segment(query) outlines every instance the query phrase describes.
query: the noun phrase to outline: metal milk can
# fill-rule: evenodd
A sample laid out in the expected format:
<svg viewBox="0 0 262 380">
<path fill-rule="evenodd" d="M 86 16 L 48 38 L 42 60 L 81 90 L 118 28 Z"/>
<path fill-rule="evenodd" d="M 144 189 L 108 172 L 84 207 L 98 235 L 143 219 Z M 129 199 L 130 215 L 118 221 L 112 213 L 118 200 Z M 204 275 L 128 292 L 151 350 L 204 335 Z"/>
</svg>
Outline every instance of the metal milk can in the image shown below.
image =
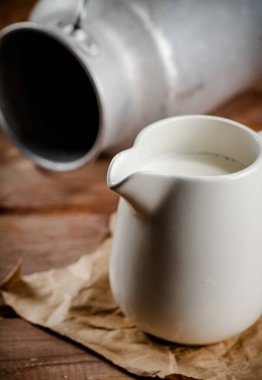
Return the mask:
<svg viewBox="0 0 262 380">
<path fill-rule="evenodd" d="M 103 152 L 112 154 L 131 145 L 137 133 L 149 123 L 168 116 L 191 113 L 205 113 L 252 83 L 262 72 L 262 0 L 256 0 L 131 0 L 80 0 L 41 0 L 32 13 L 29 21 L 9 26 L 2 31 L 0 38 L 0 123 L 6 133 L 17 146 L 40 166 L 55 170 L 67 170 L 79 167 L 93 159 Z"/>
</svg>

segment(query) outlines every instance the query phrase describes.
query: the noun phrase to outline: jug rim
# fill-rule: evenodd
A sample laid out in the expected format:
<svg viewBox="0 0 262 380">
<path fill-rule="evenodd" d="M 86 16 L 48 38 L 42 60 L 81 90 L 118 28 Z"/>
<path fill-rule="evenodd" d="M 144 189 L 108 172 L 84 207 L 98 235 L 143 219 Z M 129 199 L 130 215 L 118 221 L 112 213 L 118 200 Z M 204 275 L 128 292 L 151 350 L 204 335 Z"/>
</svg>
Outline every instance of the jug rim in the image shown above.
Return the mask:
<svg viewBox="0 0 262 380">
<path fill-rule="evenodd" d="M 157 176 L 163 178 L 173 178 L 176 180 L 189 180 L 195 182 L 201 181 L 202 182 L 219 182 L 231 179 L 239 179 L 255 171 L 262 163 L 262 139 L 257 132 L 239 122 L 223 117 L 213 115 L 189 114 L 187 115 L 181 115 L 164 118 L 150 124 L 140 131 L 137 136 L 132 147 L 116 154 L 109 166 L 107 176 L 107 182 L 110 189 L 113 189 L 122 185 L 132 177 L 140 174 L 153 176 Z M 236 172 L 216 175 L 203 175 L 177 174 L 173 175 L 168 173 L 161 173 L 144 169 L 134 171 L 130 174 L 118 181 L 114 181 L 110 180 L 113 168 L 116 162 L 129 152 L 134 152 L 140 144 L 149 131 L 157 128 L 164 123 L 167 123 L 179 120 L 185 120 L 187 119 L 208 120 L 219 121 L 231 124 L 249 134 L 257 144 L 258 150 L 257 156 L 251 164 Z"/>
</svg>

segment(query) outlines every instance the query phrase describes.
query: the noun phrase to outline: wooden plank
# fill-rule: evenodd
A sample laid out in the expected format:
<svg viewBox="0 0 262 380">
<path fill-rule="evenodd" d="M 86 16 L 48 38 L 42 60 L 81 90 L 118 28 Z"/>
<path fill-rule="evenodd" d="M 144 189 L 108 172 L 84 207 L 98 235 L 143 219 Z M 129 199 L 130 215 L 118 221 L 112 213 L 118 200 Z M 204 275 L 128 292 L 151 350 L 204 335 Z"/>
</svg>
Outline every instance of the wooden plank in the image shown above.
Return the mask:
<svg viewBox="0 0 262 380">
<path fill-rule="evenodd" d="M 1 1 L 0 2 L 0 28 L 3 28 L 5 26 L 15 22 L 22 21 L 26 20 L 30 11 L 31 11 L 34 5 L 36 4 L 37 0 L 3 0 Z"/>
<path fill-rule="evenodd" d="M 125 373 L 94 354 L 87 349 L 85 349 L 64 339 L 59 338 L 54 334 L 32 325 L 24 321 L 18 319 L 6 320 L 0 320 L 0 379 L 11 380 L 39 380 L 56 379 L 97 380 L 121 380 L 135 378 Z"/>
<path fill-rule="evenodd" d="M 100 159 L 96 162 L 77 170 L 64 173 L 60 173 L 48 171 L 38 168 L 30 161 L 19 154 L 14 147 L 6 148 L 3 142 L 4 147 L 2 155 L 0 157 L 0 210 L 7 212 L 19 212 L 52 211 L 54 210 L 59 211 L 67 210 L 73 212 L 85 212 L 109 214 L 115 210 L 118 198 L 113 192 L 108 189 L 106 182 L 106 174 L 110 159 Z M 0 148 L 2 145 L 3 137 L 0 141 Z"/>
<path fill-rule="evenodd" d="M 74 261 L 84 254 L 90 252 L 95 249 L 100 242 L 105 238 L 108 233 L 107 223 L 108 219 L 107 215 L 70 214 L 62 214 L 55 215 L 50 214 L 44 215 L 6 215 L 0 216 L 0 264 L 1 262 L 0 275 L 3 277 L 15 266 L 18 261 L 22 260 L 23 273 L 28 273 L 62 267 Z"/>
<path fill-rule="evenodd" d="M 256 84 L 244 93 L 240 94 L 221 106 L 221 107 L 213 111 L 212 114 L 232 119 L 236 121 L 240 122 L 249 127 L 257 131 L 262 130 L 262 112 L 261 108 L 262 104 L 262 81 L 258 81 Z"/>
</svg>

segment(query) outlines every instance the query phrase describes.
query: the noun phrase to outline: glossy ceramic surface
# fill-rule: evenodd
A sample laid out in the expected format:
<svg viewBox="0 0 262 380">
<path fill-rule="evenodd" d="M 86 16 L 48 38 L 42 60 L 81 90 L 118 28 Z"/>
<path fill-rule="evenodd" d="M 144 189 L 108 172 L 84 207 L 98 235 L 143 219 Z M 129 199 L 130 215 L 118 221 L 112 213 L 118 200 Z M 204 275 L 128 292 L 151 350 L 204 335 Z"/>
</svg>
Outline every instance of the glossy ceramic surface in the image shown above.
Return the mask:
<svg viewBox="0 0 262 380">
<path fill-rule="evenodd" d="M 110 269 L 110 282 L 115 299 L 125 313 L 144 331 L 164 339 L 185 344 L 207 344 L 228 338 L 244 330 L 256 321 L 262 313 L 262 233 L 261 229 L 262 209 L 261 195 L 262 189 L 262 163 L 261 140 L 258 134 L 243 125 L 226 119 L 210 116 L 191 115 L 165 119 L 151 125 L 142 131 L 137 138 L 133 148 L 120 153 L 113 159 L 108 174 L 108 186 L 121 195 L 118 211 Z M 200 175 L 188 172 L 176 174 L 162 169 L 148 168 L 148 162 L 170 154 L 180 155 L 189 154 L 214 155 L 234 160 L 243 166 L 228 174 Z"/>
</svg>

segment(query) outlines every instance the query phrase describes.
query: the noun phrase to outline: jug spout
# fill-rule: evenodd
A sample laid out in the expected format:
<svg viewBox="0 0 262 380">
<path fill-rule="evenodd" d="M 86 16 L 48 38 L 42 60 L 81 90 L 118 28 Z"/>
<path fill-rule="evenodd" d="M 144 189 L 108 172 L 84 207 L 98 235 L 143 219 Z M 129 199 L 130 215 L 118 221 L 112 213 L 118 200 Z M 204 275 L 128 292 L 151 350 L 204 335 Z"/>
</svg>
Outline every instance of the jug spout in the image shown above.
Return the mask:
<svg viewBox="0 0 262 380">
<path fill-rule="evenodd" d="M 155 173 L 148 172 L 141 169 L 131 171 L 125 159 L 125 151 L 118 154 L 112 161 L 109 167 L 107 178 L 107 182 L 110 189 L 114 191 L 122 197 L 132 208 L 136 214 L 145 217 L 150 216 L 158 210 L 166 198 L 169 192 L 170 184 L 166 177 L 163 177 Z"/>
</svg>

